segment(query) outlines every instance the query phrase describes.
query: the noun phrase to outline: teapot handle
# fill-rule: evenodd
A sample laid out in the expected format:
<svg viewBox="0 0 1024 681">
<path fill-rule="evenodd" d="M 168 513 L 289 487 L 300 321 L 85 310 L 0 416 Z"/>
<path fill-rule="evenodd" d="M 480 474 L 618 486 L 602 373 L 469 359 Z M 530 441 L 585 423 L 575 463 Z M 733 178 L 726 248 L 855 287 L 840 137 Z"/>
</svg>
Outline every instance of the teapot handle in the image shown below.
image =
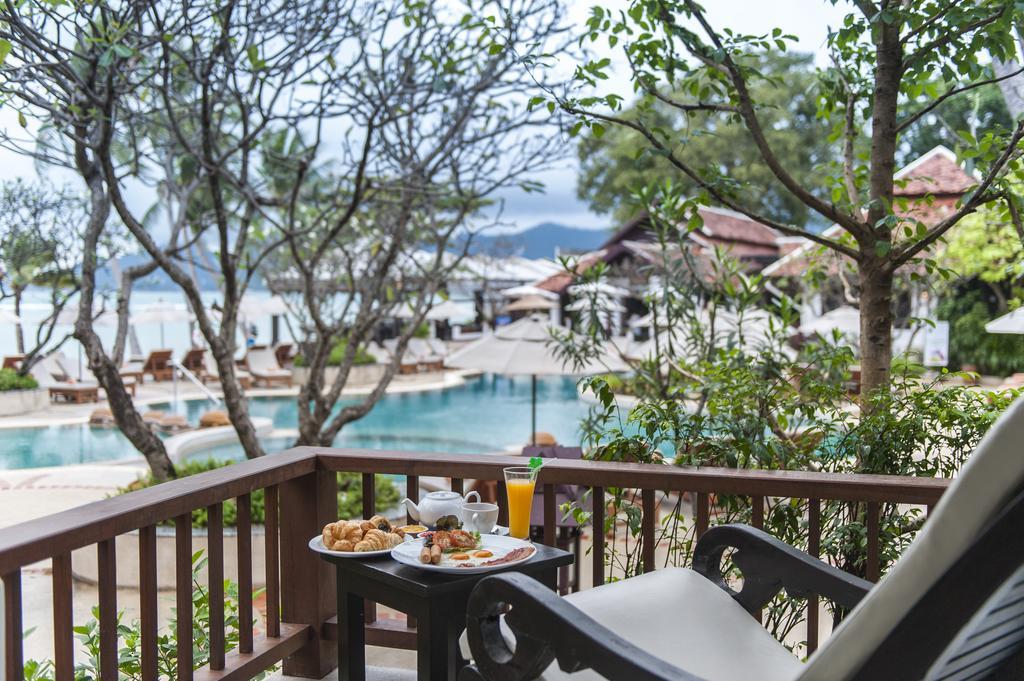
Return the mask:
<svg viewBox="0 0 1024 681">
<path fill-rule="evenodd" d="M 475 496 L 478 503 L 481 502 L 481 497 L 477 491 L 473 490 L 466 494 L 464 498 L 465 501 L 468 502 L 471 496 Z"/>
</svg>

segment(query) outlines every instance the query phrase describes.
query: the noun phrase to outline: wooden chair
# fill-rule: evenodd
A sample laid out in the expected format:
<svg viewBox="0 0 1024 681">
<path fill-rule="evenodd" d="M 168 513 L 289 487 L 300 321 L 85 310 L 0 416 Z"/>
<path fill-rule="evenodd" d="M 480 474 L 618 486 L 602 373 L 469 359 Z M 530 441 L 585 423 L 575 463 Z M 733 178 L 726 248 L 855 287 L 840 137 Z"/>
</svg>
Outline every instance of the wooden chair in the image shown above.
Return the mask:
<svg viewBox="0 0 1024 681">
<path fill-rule="evenodd" d="M 201 348 L 191 348 L 185 353 L 180 362 L 183 367 L 194 374 L 199 380 L 203 381 L 206 372 L 204 358 L 205 354 L 205 350 Z"/>
<path fill-rule="evenodd" d="M 461 672 L 460 680 L 542 678 L 584 680 L 599 678 L 641 680 L 871 681 L 1021 679 L 1024 659 L 1024 494 L 1024 461 L 1019 444 L 1024 440 L 1024 401 L 1020 400 L 996 423 L 938 504 L 915 541 L 878 585 L 861 580 L 787 545 L 759 530 L 742 525 L 716 526 L 699 538 L 692 569 L 667 568 L 560 598 L 538 583 L 515 572 L 491 576 L 479 582 L 468 603 L 467 633 L 474 664 Z M 853 610 L 819 650 L 803 664 L 751 618 L 784 588 L 790 596 L 818 595 Z M 723 555 L 728 550 L 744 579 L 738 592 L 724 573 Z"/>
<path fill-rule="evenodd" d="M 155 381 L 170 380 L 173 376 L 173 368 L 170 363 L 172 356 L 172 350 L 155 350 L 150 353 L 145 362 L 143 368 L 143 372 L 151 375 Z"/>
</svg>

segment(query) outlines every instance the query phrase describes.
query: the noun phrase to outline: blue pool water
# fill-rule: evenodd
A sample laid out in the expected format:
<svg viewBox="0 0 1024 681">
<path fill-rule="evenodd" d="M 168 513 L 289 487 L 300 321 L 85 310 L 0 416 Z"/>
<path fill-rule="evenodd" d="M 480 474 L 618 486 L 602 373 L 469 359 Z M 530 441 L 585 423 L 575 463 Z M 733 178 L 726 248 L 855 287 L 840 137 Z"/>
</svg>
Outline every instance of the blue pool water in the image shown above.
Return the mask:
<svg viewBox="0 0 1024 681">
<path fill-rule="evenodd" d="M 493 451 L 527 443 L 530 429 L 530 378 L 485 375 L 468 381 L 465 385 L 452 389 L 386 395 L 366 417 L 345 427 L 335 442 L 335 446 L 460 453 Z M 27 468 L 130 458 L 138 455 L 128 441 L 116 430 L 82 426 L 0 429 L 0 469 Z M 579 424 L 587 412 L 587 405 L 578 399 L 575 379 L 564 377 L 538 379 L 537 408 L 538 430 L 550 432 L 563 444 L 579 443 Z M 252 398 L 250 405 L 251 415 L 272 418 L 275 428 L 294 429 L 297 423 L 297 404 L 293 397 Z M 212 407 L 208 401 L 196 400 L 173 405 L 153 405 L 149 408 L 171 410 L 185 414 L 191 424 L 197 423 L 200 414 Z M 241 456 L 237 444 L 210 449 L 210 455 L 224 458 Z M 264 443 L 268 450 L 279 450 L 291 444 L 287 439 L 274 438 Z"/>
</svg>

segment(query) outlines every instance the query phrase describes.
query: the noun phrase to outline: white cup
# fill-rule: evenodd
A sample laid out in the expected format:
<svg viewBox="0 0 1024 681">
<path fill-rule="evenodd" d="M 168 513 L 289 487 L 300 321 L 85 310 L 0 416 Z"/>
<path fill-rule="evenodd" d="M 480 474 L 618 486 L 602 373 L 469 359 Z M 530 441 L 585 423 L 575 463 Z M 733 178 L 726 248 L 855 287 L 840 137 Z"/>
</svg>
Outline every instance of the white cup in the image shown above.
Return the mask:
<svg viewBox="0 0 1024 681">
<path fill-rule="evenodd" d="M 497 522 L 499 510 L 497 504 L 485 503 L 467 503 L 462 506 L 463 524 L 465 530 L 472 532 L 477 532 L 481 534 L 487 534 L 492 532 Z"/>
</svg>

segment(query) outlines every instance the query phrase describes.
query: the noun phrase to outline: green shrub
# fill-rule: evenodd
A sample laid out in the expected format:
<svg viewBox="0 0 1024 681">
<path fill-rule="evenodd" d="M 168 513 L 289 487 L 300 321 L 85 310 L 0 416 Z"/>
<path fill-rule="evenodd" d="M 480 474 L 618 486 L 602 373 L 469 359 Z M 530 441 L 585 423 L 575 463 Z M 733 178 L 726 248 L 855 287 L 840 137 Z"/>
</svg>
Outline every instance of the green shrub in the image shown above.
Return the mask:
<svg viewBox="0 0 1024 681">
<path fill-rule="evenodd" d="M 362 481 L 360 473 L 339 473 L 338 478 L 338 498 L 339 518 L 351 518 L 362 517 Z M 391 479 L 384 476 L 376 476 L 376 486 L 375 505 L 377 512 L 383 512 L 395 507 L 400 499 L 399 491 Z M 187 461 L 175 467 L 179 478 L 220 468 L 231 463 L 208 459 Z M 265 517 L 264 490 L 257 490 L 250 495 L 252 522 L 259 525 L 264 523 Z M 225 527 L 235 527 L 237 520 L 237 507 L 234 498 L 223 502 L 223 518 Z M 118 493 L 125 493 L 157 484 L 150 473 L 127 487 L 120 489 Z M 203 508 L 192 511 L 193 528 L 206 528 L 208 524 L 207 510 Z"/>
<path fill-rule="evenodd" d="M 335 344 L 330 352 L 327 362 L 327 366 L 340 366 L 347 347 L 347 341 L 343 340 Z M 377 363 L 377 358 L 366 350 L 363 346 L 357 349 L 353 366 L 360 366 L 373 364 Z M 294 366 L 299 367 L 304 367 L 308 365 L 303 355 L 299 354 L 294 358 Z"/>
<path fill-rule="evenodd" d="M 38 383 L 34 377 L 28 375 L 24 376 L 18 374 L 14 369 L 8 368 L 0 369 L 0 392 L 19 390 L 26 390 L 38 388 Z"/>
<path fill-rule="evenodd" d="M 998 316 L 979 290 L 972 290 L 959 295 L 951 295 L 944 297 L 937 310 L 937 317 L 950 321 L 950 367 L 955 370 L 966 364 L 975 365 L 981 373 L 1002 376 L 1024 371 L 1024 336 L 1011 334 L 990 334 L 985 329 L 985 324 Z"/>
</svg>

